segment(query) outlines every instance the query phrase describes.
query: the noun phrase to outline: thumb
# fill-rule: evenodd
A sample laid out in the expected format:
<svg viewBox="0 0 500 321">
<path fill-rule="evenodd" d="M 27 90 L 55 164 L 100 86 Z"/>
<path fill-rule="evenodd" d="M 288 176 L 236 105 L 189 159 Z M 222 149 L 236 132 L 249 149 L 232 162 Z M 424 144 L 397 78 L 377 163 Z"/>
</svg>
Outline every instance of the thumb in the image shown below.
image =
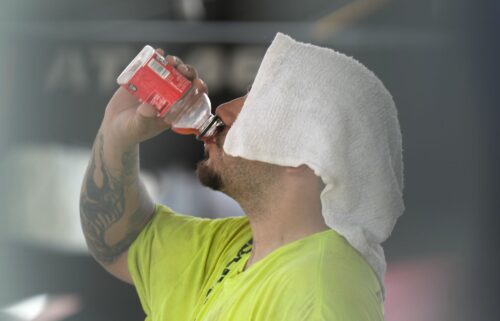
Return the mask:
<svg viewBox="0 0 500 321">
<path fill-rule="evenodd" d="M 137 109 L 137 113 L 143 117 L 146 118 L 152 118 L 157 116 L 158 112 L 158 110 L 152 105 L 145 103 L 141 103 Z"/>
</svg>

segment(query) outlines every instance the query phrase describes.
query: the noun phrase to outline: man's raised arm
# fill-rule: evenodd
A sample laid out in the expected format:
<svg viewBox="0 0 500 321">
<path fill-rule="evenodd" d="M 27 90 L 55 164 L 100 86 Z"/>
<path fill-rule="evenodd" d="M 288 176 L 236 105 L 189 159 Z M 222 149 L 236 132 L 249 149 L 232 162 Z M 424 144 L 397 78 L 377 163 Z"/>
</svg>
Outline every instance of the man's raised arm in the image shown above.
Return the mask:
<svg viewBox="0 0 500 321">
<path fill-rule="evenodd" d="M 133 96 L 120 86 L 107 105 L 104 117 L 93 146 L 92 153 L 82 186 L 80 201 L 80 214 L 82 227 L 88 247 L 92 255 L 104 268 L 117 277 L 132 284 L 127 264 L 127 252 L 129 247 L 154 214 L 154 204 L 139 176 L 140 171 L 139 160 L 139 143 L 155 136 L 171 126 L 164 119 L 157 117 L 157 110 L 152 105 L 142 104 Z M 182 66 L 182 61 L 172 56 L 167 56 L 167 61 L 178 68 L 180 72 L 193 81 L 193 85 L 203 91 L 207 90 L 205 85 L 197 76 L 196 70 Z"/>
</svg>

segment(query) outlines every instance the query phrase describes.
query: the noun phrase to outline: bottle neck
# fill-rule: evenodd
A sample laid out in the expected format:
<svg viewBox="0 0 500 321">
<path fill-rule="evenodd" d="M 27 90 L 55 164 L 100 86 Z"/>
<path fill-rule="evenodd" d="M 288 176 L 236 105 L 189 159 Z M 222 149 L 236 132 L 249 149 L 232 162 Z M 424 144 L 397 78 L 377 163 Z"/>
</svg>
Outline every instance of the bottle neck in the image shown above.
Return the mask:
<svg viewBox="0 0 500 321">
<path fill-rule="evenodd" d="M 199 140 L 203 140 L 201 139 L 206 138 L 214 135 L 216 131 L 218 126 L 223 126 L 224 124 L 217 115 L 210 115 L 200 128 L 200 133 L 196 138 Z"/>
</svg>

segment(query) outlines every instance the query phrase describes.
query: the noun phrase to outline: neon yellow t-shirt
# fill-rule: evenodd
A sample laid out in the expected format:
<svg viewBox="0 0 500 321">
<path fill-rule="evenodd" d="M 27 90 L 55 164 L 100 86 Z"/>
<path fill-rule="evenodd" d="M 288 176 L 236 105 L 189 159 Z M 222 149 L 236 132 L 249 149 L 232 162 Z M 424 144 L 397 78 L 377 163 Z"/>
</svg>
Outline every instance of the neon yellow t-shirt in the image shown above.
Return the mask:
<svg viewBox="0 0 500 321">
<path fill-rule="evenodd" d="M 380 298 L 380 286 L 374 273 L 359 253 L 348 244 L 344 238 L 331 229 L 313 234 L 280 247 L 243 271 L 250 254 L 252 234 L 247 216 L 218 219 L 205 219 L 175 213 L 167 207 L 158 204 L 154 216 L 130 247 L 128 257 L 129 270 L 148 321 L 295 321 L 354 321 L 383 320 L 383 304 Z"/>
</svg>

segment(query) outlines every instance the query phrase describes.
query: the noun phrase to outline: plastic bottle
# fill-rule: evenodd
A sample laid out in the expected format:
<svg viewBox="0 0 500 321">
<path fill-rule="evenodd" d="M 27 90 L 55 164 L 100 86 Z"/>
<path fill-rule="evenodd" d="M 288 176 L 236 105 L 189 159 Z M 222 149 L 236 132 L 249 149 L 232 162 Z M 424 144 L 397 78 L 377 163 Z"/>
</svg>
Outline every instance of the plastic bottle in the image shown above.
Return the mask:
<svg viewBox="0 0 500 321">
<path fill-rule="evenodd" d="M 170 124 L 173 131 L 180 134 L 195 134 L 197 139 L 205 141 L 215 134 L 224 124 L 219 118 L 211 113 L 211 104 L 207 95 L 193 86 L 191 82 L 166 61 L 155 49 L 147 45 L 141 51 L 122 72 L 117 79 L 117 83 L 141 101 L 157 107 L 159 117 L 165 117 Z"/>
</svg>

